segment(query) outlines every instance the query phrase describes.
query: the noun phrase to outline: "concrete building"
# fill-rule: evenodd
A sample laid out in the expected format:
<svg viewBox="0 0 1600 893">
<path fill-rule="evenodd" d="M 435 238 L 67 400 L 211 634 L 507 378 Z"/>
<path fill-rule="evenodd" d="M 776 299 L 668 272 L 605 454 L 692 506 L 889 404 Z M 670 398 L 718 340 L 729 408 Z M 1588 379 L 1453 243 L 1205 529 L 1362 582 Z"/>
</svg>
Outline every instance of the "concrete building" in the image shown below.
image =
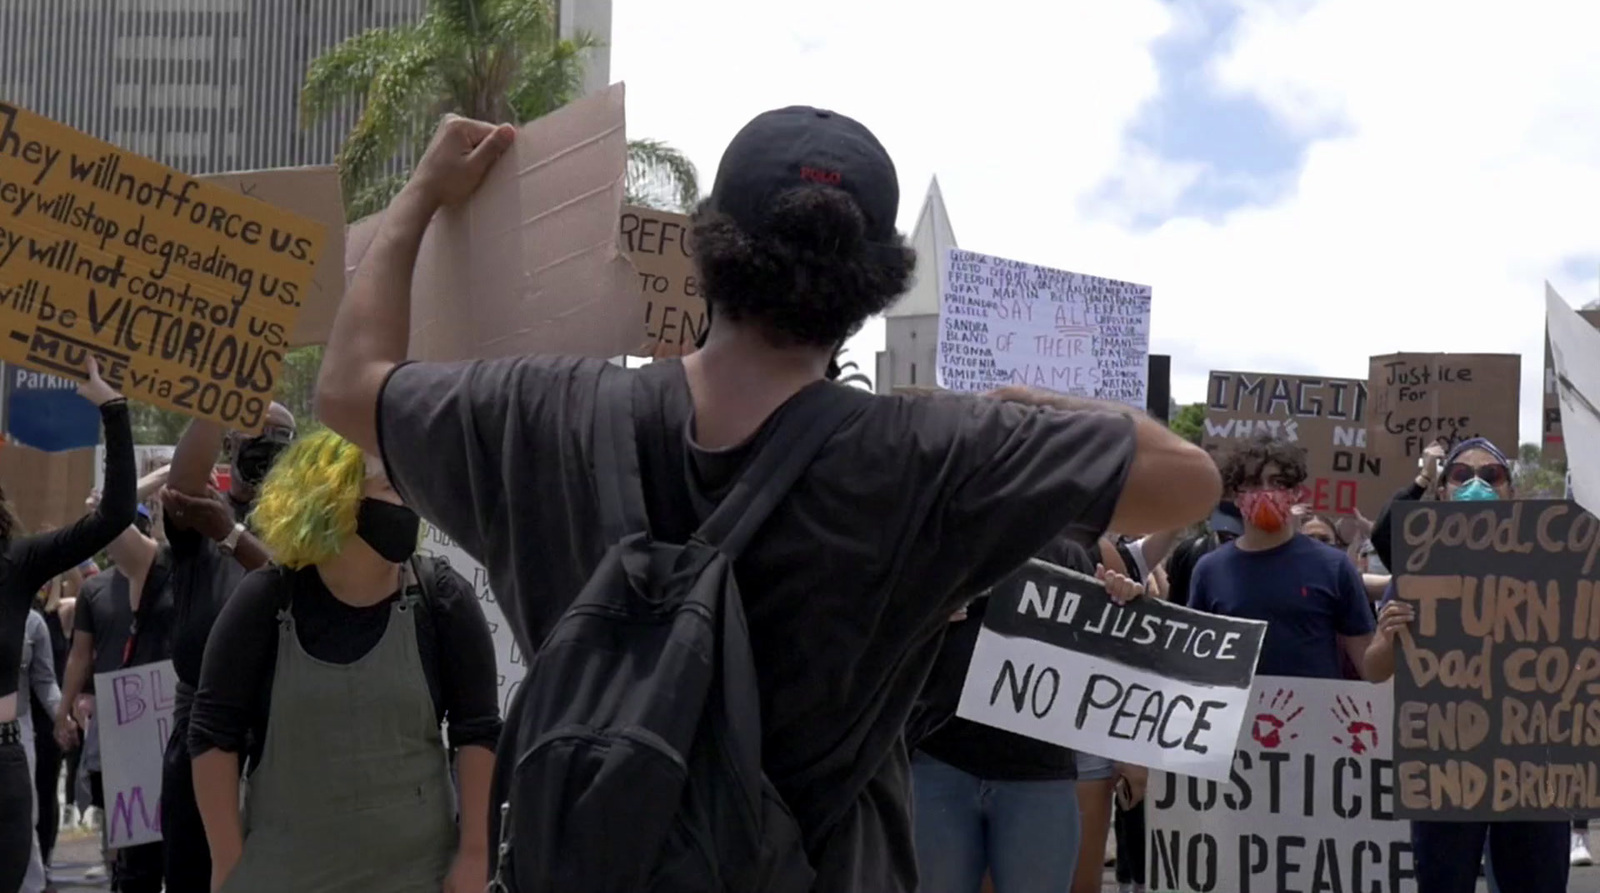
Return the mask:
<svg viewBox="0 0 1600 893">
<path fill-rule="evenodd" d="M 313 128 L 301 128 L 298 99 L 307 65 L 325 51 L 361 31 L 416 21 L 427 0 L 0 0 L 0 97 L 113 143 L 193 174 L 331 163 L 355 118 L 355 109 L 341 109 Z M 564 35 L 578 28 L 610 41 L 610 0 L 554 0 Z M 609 55 L 604 49 L 591 59 L 585 86 L 608 83 Z"/>
<path fill-rule="evenodd" d="M 945 251 L 958 246 L 944 205 L 937 178 L 933 178 L 911 237 L 911 245 L 918 254 L 912 287 L 885 315 L 885 350 L 877 355 L 875 390 L 881 394 L 890 393 L 896 386 L 936 387 L 937 383 L 938 328 L 942 289 L 940 279 Z"/>
</svg>

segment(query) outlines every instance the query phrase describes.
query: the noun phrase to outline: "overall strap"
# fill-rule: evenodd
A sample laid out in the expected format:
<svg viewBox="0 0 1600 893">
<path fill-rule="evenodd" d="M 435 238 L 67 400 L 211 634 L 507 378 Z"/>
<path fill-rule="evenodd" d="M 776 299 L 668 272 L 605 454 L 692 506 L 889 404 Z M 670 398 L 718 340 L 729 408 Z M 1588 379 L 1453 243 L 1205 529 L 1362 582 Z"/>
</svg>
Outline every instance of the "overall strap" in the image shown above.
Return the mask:
<svg viewBox="0 0 1600 893">
<path fill-rule="evenodd" d="M 602 531 L 608 544 L 615 544 L 634 534 L 648 533 L 649 525 L 635 438 L 633 411 L 634 374 L 627 370 L 608 365 L 601 372 L 594 415 L 594 477 L 598 494 Z"/>
<path fill-rule="evenodd" d="M 767 441 L 694 537 L 716 547 L 730 559 L 737 559 L 782 499 L 844 421 L 863 407 L 868 396 L 849 387 L 823 382 L 806 387 L 781 407 Z"/>
</svg>

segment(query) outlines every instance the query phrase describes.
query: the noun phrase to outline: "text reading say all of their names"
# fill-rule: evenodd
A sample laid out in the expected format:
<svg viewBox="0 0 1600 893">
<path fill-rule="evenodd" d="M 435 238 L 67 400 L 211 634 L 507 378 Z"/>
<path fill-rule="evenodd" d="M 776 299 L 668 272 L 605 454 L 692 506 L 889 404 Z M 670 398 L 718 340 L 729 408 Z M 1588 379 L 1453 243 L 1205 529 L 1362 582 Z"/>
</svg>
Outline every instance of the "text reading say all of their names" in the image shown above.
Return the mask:
<svg viewBox="0 0 1600 893">
<path fill-rule="evenodd" d="M 1148 343 L 1151 289 L 1147 286 L 1047 268 L 960 250 L 949 250 L 944 260 L 938 371 L 940 385 L 955 391 L 978 392 L 1013 384 L 1145 407 L 1148 374 Z"/>
<path fill-rule="evenodd" d="M 106 380 L 134 397 L 245 430 L 259 429 L 277 384 L 278 370 L 322 245 L 324 227 L 245 196 L 223 190 L 13 106 L 0 104 L 0 358 L 81 378 L 85 357 L 96 356 Z"/>
</svg>

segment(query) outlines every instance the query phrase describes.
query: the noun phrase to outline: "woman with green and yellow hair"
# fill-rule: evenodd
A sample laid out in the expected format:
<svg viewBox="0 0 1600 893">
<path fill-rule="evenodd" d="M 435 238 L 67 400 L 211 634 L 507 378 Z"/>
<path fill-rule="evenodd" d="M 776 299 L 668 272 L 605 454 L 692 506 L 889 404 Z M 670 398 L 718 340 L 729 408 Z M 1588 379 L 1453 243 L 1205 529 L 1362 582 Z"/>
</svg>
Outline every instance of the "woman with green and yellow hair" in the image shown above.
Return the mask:
<svg viewBox="0 0 1600 893">
<path fill-rule="evenodd" d="M 277 563 L 246 576 L 222 611 L 208 642 L 189 733 L 197 798 L 211 848 L 214 889 L 237 893 L 293 890 L 314 893 L 479 891 L 486 885 L 488 796 L 500 720 L 492 636 L 470 584 L 443 562 L 416 558 L 421 520 L 402 504 L 378 461 L 328 430 L 295 441 L 267 476 L 251 522 Z M 458 825 L 446 751 L 454 751 L 460 780 Z M 238 791 L 242 756 L 248 760 L 246 805 L 241 818 Z M 448 721 L 448 746 L 440 731 Z"/>
</svg>

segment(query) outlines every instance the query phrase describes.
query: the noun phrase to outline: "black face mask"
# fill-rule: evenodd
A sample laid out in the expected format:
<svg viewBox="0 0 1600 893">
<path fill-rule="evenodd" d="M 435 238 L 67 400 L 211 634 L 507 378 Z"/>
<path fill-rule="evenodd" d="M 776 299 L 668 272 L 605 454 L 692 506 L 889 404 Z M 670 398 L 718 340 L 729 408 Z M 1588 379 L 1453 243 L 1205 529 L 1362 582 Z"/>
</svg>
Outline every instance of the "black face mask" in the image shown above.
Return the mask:
<svg viewBox="0 0 1600 893">
<path fill-rule="evenodd" d="M 233 469 L 242 482 L 253 487 L 259 486 L 264 480 L 274 462 L 287 446 L 287 443 L 276 440 L 261 438 L 255 438 L 242 443 L 233 462 Z"/>
<path fill-rule="evenodd" d="M 402 505 L 371 498 L 362 498 L 358 510 L 356 534 L 385 560 L 395 563 L 403 562 L 414 554 L 419 544 L 420 518 L 414 511 Z"/>
</svg>

